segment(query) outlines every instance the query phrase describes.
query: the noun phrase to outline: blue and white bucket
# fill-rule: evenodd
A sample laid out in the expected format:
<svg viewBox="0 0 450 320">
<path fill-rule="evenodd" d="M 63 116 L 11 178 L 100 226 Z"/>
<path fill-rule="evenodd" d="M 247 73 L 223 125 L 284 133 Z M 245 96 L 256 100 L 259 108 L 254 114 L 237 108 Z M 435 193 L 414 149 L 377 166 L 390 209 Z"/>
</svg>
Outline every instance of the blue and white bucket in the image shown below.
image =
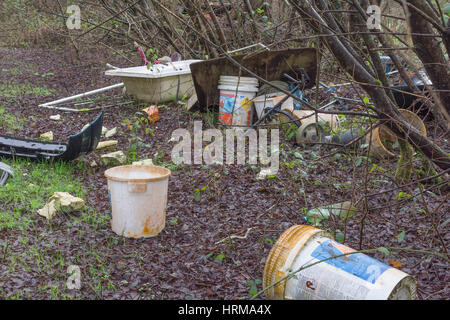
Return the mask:
<svg viewBox="0 0 450 320">
<path fill-rule="evenodd" d="M 267 259 L 264 271 L 263 282 L 263 287 L 270 287 L 266 292 L 268 299 L 295 300 L 414 300 L 416 296 L 416 281 L 409 275 L 402 271 L 392 267 L 331 239 L 330 235 L 319 229 L 304 225 L 298 225 L 290 228 L 283 233 L 273 247 Z"/>
<path fill-rule="evenodd" d="M 251 124 L 253 114 L 252 101 L 258 91 L 258 82 L 257 78 L 228 76 L 221 76 L 219 81 L 220 99 L 219 119 L 221 123 L 227 125 L 250 126 Z"/>
</svg>

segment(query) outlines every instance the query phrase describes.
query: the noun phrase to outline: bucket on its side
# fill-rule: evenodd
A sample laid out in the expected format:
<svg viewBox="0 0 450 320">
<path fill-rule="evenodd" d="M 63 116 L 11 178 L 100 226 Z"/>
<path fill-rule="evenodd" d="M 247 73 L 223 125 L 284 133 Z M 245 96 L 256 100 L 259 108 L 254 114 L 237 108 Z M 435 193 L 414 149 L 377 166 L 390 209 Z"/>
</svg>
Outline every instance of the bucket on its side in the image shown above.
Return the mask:
<svg viewBox="0 0 450 320">
<path fill-rule="evenodd" d="M 307 123 L 316 123 L 315 111 L 311 110 L 295 110 L 291 113 L 298 119 L 300 119 L 301 124 L 303 125 Z M 328 114 L 318 112 L 318 121 L 321 122 L 328 122 L 330 126 L 330 128 L 334 129 L 339 127 L 339 117 L 335 114 Z"/>
<path fill-rule="evenodd" d="M 220 101 L 219 120 L 226 125 L 238 125 L 247 126 L 251 125 L 252 117 L 252 100 L 255 96 L 258 89 L 258 80 L 254 78 L 226 76 L 221 76 L 218 88 L 220 91 Z"/>
<path fill-rule="evenodd" d="M 387 127 L 383 125 L 376 128 L 370 133 L 366 135 L 366 142 L 370 147 L 370 152 L 378 158 L 390 158 L 396 156 L 389 147 L 389 144 L 393 144 L 397 138 L 395 134 Z M 420 117 L 416 114 L 406 109 L 398 109 L 402 114 L 410 123 L 414 127 L 426 136 L 427 132 L 425 125 Z"/>
<path fill-rule="evenodd" d="M 258 119 L 262 117 L 266 112 L 266 110 L 272 108 L 283 99 L 287 96 L 282 93 L 272 93 L 264 95 L 254 98 L 253 100 Z M 281 106 L 281 110 L 287 110 L 291 112 L 293 111 L 293 98 L 289 97 Z"/>
<path fill-rule="evenodd" d="M 108 180 L 108 189 L 111 206 L 111 214 L 112 218 L 111 223 L 112 230 L 117 234 L 132 238 L 153 237 L 163 230 L 165 223 L 168 187 L 168 181 L 171 171 L 162 167 L 148 165 L 140 166 L 131 166 L 128 165 L 111 168 L 104 172 Z"/>
<path fill-rule="evenodd" d="M 364 254 L 360 253 L 351 254 L 327 260 L 304 269 L 296 274 L 296 276 L 280 281 L 284 277 L 304 266 L 336 256 L 356 251 L 351 248 L 332 240 L 331 236 L 322 230 L 310 226 L 298 225 L 290 228 L 283 233 L 277 241 L 270 252 L 265 265 L 263 280 L 263 286 L 267 287 L 280 280 L 279 283 L 266 291 L 268 299 L 289 300 L 387 300 L 412 300 L 416 298 L 416 281 L 409 275 Z"/>
</svg>

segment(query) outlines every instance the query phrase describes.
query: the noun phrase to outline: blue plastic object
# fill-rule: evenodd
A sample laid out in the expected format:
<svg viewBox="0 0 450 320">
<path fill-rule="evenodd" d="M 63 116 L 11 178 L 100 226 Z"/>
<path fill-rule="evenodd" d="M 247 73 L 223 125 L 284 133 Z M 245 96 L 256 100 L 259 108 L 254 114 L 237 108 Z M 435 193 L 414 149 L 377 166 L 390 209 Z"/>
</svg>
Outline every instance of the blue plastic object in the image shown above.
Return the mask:
<svg viewBox="0 0 450 320">
<path fill-rule="evenodd" d="M 302 91 L 299 89 L 297 89 L 293 94 L 297 97 L 301 99 L 306 102 L 308 102 L 308 99 L 304 97 Z M 294 110 L 301 110 L 302 108 L 302 103 L 299 101 L 294 99 L 294 104 L 293 102 L 294 108 Z M 295 87 L 296 85 L 292 83 L 289 83 L 289 91 L 292 91 Z"/>
</svg>

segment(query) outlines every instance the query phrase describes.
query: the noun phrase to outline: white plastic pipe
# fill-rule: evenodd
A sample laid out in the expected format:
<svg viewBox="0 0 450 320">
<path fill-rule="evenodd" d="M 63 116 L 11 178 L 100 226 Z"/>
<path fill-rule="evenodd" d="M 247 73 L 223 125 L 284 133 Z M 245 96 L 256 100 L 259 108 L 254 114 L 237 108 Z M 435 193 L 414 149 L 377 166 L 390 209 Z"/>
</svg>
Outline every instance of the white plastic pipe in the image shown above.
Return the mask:
<svg viewBox="0 0 450 320">
<path fill-rule="evenodd" d="M 226 52 L 229 53 L 234 53 L 242 51 L 247 49 L 252 48 L 256 46 L 259 46 L 264 49 L 269 50 L 271 50 L 268 47 L 261 43 L 256 43 L 251 45 L 250 45 L 242 48 L 231 51 Z"/>
<path fill-rule="evenodd" d="M 121 83 L 103 88 L 98 89 L 84 93 L 65 98 L 60 99 L 55 101 L 49 102 L 42 104 L 39 105 L 39 107 L 52 108 L 54 108 L 52 106 L 58 105 L 58 104 L 74 100 L 92 95 L 110 90 L 117 88 L 123 87 L 125 83 Z"/>
</svg>

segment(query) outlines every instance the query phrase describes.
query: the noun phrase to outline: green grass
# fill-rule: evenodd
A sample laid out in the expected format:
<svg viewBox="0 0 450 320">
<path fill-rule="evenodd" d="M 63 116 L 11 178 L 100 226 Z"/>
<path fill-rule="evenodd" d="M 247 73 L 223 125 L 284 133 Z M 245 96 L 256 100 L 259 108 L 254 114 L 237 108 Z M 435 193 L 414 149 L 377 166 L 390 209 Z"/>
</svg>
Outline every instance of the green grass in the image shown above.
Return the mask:
<svg viewBox="0 0 450 320">
<path fill-rule="evenodd" d="M 10 114 L 8 112 L 4 107 L 0 106 L 0 126 L 1 128 L 5 128 L 8 130 L 21 130 L 23 127 L 24 122 L 25 124 L 25 118 L 20 118 Z"/>
<path fill-rule="evenodd" d="M 29 223 L 30 215 L 37 214 L 36 211 L 44 206 L 48 199 L 55 192 L 67 192 L 75 196 L 83 198 L 86 193 L 80 180 L 73 176 L 75 167 L 69 163 L 59 162 L 52 163 L 46 162 L 34 162 L 27 159 L 16 159 L 15 161 L 9 160 L 2 160 L 6 163 L 12 166 L 14 170 L 14 177 L 9 178 L 6 185 L 0 188 L 0 229 L 5 228 L 26 229 Z"/>
<path fill-rule="evenodd" d="M 49 89 L 45 87 L 36 87 L 29 84 L 23 84 L 17 85 L 19 84 L 8 85 L 2 84 L 0 87 L 0 96 L 8 98 L 12 98 L 23 95 L 47 96 L 55 93 L 55 89 Z"/>
</svg>

